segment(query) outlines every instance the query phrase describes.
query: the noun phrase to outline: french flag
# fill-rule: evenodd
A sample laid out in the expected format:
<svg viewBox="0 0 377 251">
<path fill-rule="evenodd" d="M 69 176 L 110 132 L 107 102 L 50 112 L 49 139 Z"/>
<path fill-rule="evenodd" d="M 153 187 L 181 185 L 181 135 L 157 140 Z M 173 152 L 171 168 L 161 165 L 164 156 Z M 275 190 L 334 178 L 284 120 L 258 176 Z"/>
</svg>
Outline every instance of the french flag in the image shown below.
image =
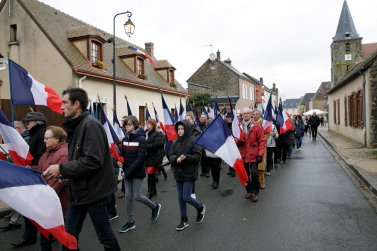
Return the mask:
<svg viewBox="0 0 377 251">
<path fill-rule="evenodd" d="M 142 54 L 148 58 L 153 65 L 155 69 L 156 67 L 154 61 L 145 53 L 142 51 L 134 47 L 130 46 L 128 48 L 132 50 L 136 51 Z"/>
<path fill-rule="evenodd" d="M 113 116 L 113 128 L 116 134 L 120 136 L 122 140 L 125 136 L 122 129 L 121 129 L 117 116 L 116 112 L 114 109 Z"/>
<path fill-rule="evenodd" d="M 225 122 L 219 115 L 212 122 L 203 132 L 195 143 L 207 149 L 219 157 L 236 171 L 240 181 L 243 186 L 246 186 L 246 181 L 248 181 L 248 177 L 241 156 L 234 139 Z"/>
<path fill-rule="evenodd" d="M 165 125 L 165 130 L 168 140 L 169 141 L 173 141 L 179 138 L 178 137 L 176 130 L 175 132 L 174 124 L 174 121 L 172 116 L 164 99 L 162 92 L 161 93 L 163 110 Z"/>
<path fill-rule="evenodd" d="M 264 113 L 262 124 L 263 130 L 264 128 L 264 133 L 267 133 L 272 132 L 273 117 L 272 116 L 273 110 L 271 102 L 271 95 L 268 102 L 266 107 L 266 111 Z M 263 109 L 263 106 L 262 107 Z"/>
<path fill-rule="evenodd" d="M 195 120 L 198 127 L 200 124 L 200 122 L 197 109 L 195 105 L 194 108 L 195 116 Z"/>
<path fill-rule="evenodd" d="M 8 150 L 13 162 L 18 165 L 25 166 L 30 165 L 34 157 L 29 153 L 29 146 L 26 142 L 22 137 L 12 125 L 6 117 L 2 110 L 0 108 L 0 132 L 2 136 L 4 143 Z"/>
<path fill-rule="evenodd" d="M 64 113 L 61 109 L 62 104 L 62 100 L 52 88 L 44 85 L 35 80 L 26 70 L 11 60 L 9 58 L 9 70 L 11 86 L 12 105 L 41 105 L 49 107 L 52 110 L 60 114 Z"/>
<path fill-rule="evenodd" d="M 101 123 L 103 126 L 105 130 L 111 155 L 118 161 L 123 162 L 124 162 L 123 157 L 121 157 L 118 155 L 117 144 L 119 147 L 120 143 L 120 142 L 114 130 L 111 125 L 106 116 L 103 108 L 101 103 L 100 102 L 101 112 Z"/>
<path fill-rule="evenodd" d="M 212 102 L 212 98 L 210 98 L 210 110 L 209 115 L 211 119 L 214 119 L 215 117 L 214 108 Z"/>
<path fill-rule="evenodd" d="M 179 115 L 178 119 L 179 121 L 185 119 L 186 115 L 186 112 L 183 105 L 182 106 L 182 102 L 180 98 L 180 108 Z"/>
<path fill-rule="evenodd" d="M 210 118 L 208 113 L 204 105 L 204 102 L 203 104 L 203 108 L 202 106 L 203 112 L 206 116 L 207 118 L 208 120 Z"/>
<path fill-rule="evenodd" d="M 230 108 L 232 123 L 232 132 L 234 137 L 236 138 L 240 138 L 240 129 L 235 108 L 233 108 L 230 98 L 229 97 Z"/>
<path fill-rule="evenodd" d="M 177 112 L 177 108 L 175 105 L 174 118 L 174 123 L 177 123 L 179 119 L 178 110 Z"/>
<path fill-rule="evenodd" d="M 261 97 L 264 104 L 265 102 L 265 97 L 263 92 L 261 95 Z"/>
<path fill-rule="evenodd" d="M 279 105 L 277 119 L 276 118 L 276 123 L 280 126 L 280 130 L 279 134 L 282 134 L 291 129 L 293 129 L 291 122 L 290 122 L 288 114 L 284 111 L 283 110 L 282 104 L 280 103 Z"/>
<path fill-rule="evenodd" d="M 153 103 L 152 104 L 154 109 L 156 121 L 156 123 L 160 124 L 162 130 L 165 132 L 165 128 L 157 113 L 157 112 Z"/>
<path fill-rule="evenodd" d="M 145 118 L 144 129 L 146 130 L 147 127 L 146 126 L 147 121 L 150 119 L 151 119 L 151 117 L 149 113 L 148 108 L 146 108 L 146 114 Z"/>
<path fill-rule="evenodd" d="M 38 175 L 32 171 L 17 165 L 1 161 L 0 162 L 0 199 L 15 210 L 30 220 L 40 231 L 47 239 L 50 233 L 61 243 L 70 249 L 75 250 L 77 249 L 77 242 L 75 237 L 65 231 L 63 215 L 59 198 L 54 190 Z"/>
<path fill-rule="evenodd" d="M 92 117 L 93 116 L 94 117 L 92 106 L 91 102 L 90 100 L 90 104 L 89 111 Z"/>
<path fill-rule="evenodd" d="M 128 116 L 132 115 L 132 114 L 128 100 L 127 101 L 127 106 Z"/>
<path fill-rule="evenodd" d="M 216 98 L 214 110 L 214 116 L 216 116 L 220 113 L 219 104 L 218 106 L 217 96 Z"/>
</svg>

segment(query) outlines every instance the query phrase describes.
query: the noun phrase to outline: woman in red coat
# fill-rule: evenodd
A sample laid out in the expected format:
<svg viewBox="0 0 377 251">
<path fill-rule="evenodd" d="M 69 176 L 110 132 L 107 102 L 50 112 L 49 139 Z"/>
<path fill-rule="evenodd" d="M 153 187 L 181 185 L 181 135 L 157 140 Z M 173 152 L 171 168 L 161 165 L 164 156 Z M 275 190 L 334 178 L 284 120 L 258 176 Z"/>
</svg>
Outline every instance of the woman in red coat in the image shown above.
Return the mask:
<svg viewBox="0 0 377 251">
<path fill-rule="evenodd" d="M 60 127 L 54 126 L 49 126 L 46 130 L 44 137 L 44 141 L 46 145 L 47 150 L 41 157 L 37 166 L 31 166 L 31 168 L 44 172 L 51 165 L 63 163 L 68 161 L 68 146 L 65 140 L 68 134 Z M 66 181 L 60 181 L 57 179 L 53 179 L 55 180 L 46 181 L 49 186 L 53 188 L 59 197 L 62 208 L 63 216 L 65 220 L 66 216 L 68 205 L 68 185 Z M 41 234 L 40 244 L 43 251 L 52 250 L 51 244 L 52 240 L 51 234 L 49 240 Z"/>
</svg>

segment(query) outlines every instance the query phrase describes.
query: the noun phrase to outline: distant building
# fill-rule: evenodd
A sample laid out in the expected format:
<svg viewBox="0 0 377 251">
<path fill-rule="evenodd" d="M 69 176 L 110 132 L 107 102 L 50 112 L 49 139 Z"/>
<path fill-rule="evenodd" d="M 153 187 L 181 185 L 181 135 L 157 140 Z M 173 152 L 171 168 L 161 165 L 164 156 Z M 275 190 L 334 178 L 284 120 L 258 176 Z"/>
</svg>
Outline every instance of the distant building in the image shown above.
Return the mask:
<svg viewBox="0 0 377 251">
<path fill-rule="evenodd" d="M 301 114 L 310 110 L 309 106 L 310 100 L 311 102 L 313 98 L 315 94 L 316 93 L 306 93 L 302 98 L 297 106 L 298 115 L 299 114 Z"/>
<path fill-rule="evenodd" d="M 328 100 L 328 96 L 327 91 L 329 91 L 331 86 L 331 82 L 329 81 L 327 82 L 322 82 L 320 86 L 310 102 L 309 103 L 309 110 L 315 109 L 319 109 L 320 110 L 325 111 L 325 106 L 324 108 L 325 102 L 326 104 Z"/>
<path fill-rule="evenodd" d="M 286 99 L 283 103 L 283 108 L 287 113 L 291 115 L 295 115 L 299 114 L 297 108 L 298 104 L 300 103 L 300 99 Z"/>
</svg>

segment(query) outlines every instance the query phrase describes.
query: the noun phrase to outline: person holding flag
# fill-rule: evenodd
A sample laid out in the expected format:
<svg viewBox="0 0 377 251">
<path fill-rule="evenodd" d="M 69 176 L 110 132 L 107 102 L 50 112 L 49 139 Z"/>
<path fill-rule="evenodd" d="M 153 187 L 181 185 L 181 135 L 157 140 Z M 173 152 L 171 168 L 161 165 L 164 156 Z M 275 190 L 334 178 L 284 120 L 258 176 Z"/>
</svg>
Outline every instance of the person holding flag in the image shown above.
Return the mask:
<svg viewBox="0 0 377 251">
<path fill-rule="evenodd" d="M 263 127 L 256 121 L 252 119 L 252 112 L 250 108 L 244 108 L 242 112 L 243 117 L 243 121 L 240 125 L 240 138 L 237 143 L 242 159 L 244 163 L 244 167 L 249 178 L 247 182 L 246 189 L 247 193 L 245 197 L 247 199 L 251 198 L 253 202 L 258 202 L 258 195 L 260 186 L 258 172 L 258 164 L 263 161 L 263 157 L 265 153 L 265 142 L 266 140 L 263 133 Z"/>
</svg>

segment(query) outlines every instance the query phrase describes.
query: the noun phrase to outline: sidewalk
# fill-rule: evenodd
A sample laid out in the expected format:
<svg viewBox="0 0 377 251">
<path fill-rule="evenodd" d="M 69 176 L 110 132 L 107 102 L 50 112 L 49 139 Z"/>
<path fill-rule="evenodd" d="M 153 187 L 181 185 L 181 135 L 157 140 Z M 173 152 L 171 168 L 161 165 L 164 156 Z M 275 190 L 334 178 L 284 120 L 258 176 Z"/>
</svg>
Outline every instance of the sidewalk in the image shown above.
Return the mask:
<svg viewBox="0 0 377 251">
<path fill-rule="evenodd" d="M 318 129 L 318 133 L 324 141 L 330 145 L 330 146 L 340 157 L 359 178 L 376 196 L 377 194 L 377 155 L 373 155 L 372 153 L 377 151 L 376 149 L 371 149 L 367 148 L 362 144 L 342 135 L 332 131 L 329 131 L 327 127 L 321 127 L 321 125 Z"/>
</svg>

